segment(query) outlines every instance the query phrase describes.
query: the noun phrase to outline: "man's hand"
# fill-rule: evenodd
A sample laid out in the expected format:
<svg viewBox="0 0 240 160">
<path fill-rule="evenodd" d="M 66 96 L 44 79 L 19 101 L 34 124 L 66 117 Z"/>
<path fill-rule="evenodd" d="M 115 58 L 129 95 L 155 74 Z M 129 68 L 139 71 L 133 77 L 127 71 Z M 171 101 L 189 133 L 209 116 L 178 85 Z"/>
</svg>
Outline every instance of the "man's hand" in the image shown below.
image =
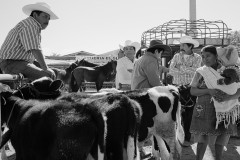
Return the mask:
<svg viewBox="0 0 240 160">
<path fill-rule="evenodd" d="M 47 73 L 48 73 L 49 77 L 53 79 L 54 81 L 56 78 L 55 72 L 51 69 L 50 68 L 46 68 L 48 69 L 44 71 Z"/>
</svg>

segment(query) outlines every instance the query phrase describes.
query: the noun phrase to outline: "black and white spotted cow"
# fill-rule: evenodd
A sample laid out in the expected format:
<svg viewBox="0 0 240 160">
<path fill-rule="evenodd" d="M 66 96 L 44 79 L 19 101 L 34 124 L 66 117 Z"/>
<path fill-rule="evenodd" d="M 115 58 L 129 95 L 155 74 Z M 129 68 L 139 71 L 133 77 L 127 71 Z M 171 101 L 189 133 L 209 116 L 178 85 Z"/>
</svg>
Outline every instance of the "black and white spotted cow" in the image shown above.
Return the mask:
<svg viewBox="0 0 240 160">
<path fill-rule="evenodd" d="M 107 119 L 106 124 L 107 128 L 106 139 L 106 159 L 109 160 L 139 160 L 140 158 L 138 147 L 138 139 L 137 141 L 139 127 L 140 123 L 140 119 L 142 114 L 141 109 L 138 103 L 124 95 L 115 94 L 105 95 L 107 94 L 88 95 L 80 93 L 69 93 L 71 94 L 64 95 L 57 100 L 64 100 L 72 102 L 82 103 L 85 104 L 89 104 L 96 107 L 100 109 L 102 114 L 105 114 Z"/>
<path fill-rule="evenodd" d="M 160 155 L 155 152 L 155 156 L 161 156 L 162 160 L 167 159 L 179 159 L 181 155 L 181 147 L 180 143 L 183 143 L 184 139 L 184 132 L 181 123 L 181 107 L 179 99 L 179 95 L 178 88 L 169 84 L 168 86 L 160 86 L 147 89 L 136 90 L 132 91 L 120 92 L 116 90 L 104 90 L 104 94 L 111 92 L 115 94 L 123 94 L 136 101 L 140 104 L 143 113 L 142 115 L 139 133 L 139 137 L 140 147 L 144 144 L 145 141 L 154 136 L 157 140 L 158 146 L 160 149 Z M 165 142 L 166 142 L 170 149 L 170 154 L 168 151 Z"/>
<path fill-rule="evenodd" d="M 76 160 L 80 159 L 85 160 L 90 153 L 95 159 L 104 160 L 104 151 L 105 123 L 104 116 L 99 109 L 89 104 L 76 103 L 62 100 L 57 101 L 55 100 L 42 101 L 36 100 L 25 100 L 9 95 L 5 91 L 2 95 L 6 101 L 2 106 L 2 120 L 7 123 L 7 125 L 11 134 L 10 139 L 16 152 L 16 159 L 33 160 L 60 160 Z"/>
</svg>

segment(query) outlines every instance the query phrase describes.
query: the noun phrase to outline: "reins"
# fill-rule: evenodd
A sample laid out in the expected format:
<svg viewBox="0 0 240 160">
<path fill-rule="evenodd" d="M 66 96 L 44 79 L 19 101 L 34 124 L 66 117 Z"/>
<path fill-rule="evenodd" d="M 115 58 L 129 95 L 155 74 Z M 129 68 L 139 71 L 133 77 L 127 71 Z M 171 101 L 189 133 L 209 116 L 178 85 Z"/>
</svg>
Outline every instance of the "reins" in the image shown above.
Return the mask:
<svg viewBox="0 0 240 160">
<path fill-rule="evenodd" d="M 10 119 L 12 116 L 12 114 L 16 104 L 16 102 L 15 102 L 12 108 L 8 117 L 6 125 L 8 126 Z"/>
</svg>

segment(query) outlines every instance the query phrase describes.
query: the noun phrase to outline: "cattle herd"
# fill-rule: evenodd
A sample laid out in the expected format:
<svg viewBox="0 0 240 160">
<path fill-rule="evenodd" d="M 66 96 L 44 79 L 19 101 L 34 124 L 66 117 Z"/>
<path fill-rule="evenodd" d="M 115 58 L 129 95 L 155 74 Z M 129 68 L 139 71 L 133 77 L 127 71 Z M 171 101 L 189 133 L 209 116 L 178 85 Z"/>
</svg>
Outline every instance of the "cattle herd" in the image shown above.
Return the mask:
<svg viewBox="0 0 240 160">
<path fill-rule="evenodd" d="M 179 89 L 173 85 L 155 87 L 146 89 L 127 91 L 121 91 L 114 89 L 102 90 L 97 93 L 67 93 L 60 90 L 62 86 L 62 81 L 44 77 L 27 84 L 14 91 L 5 91 L 1 93 L 1 111 L 2 125 L 4 122 L 9 130 L 2 136 L 1 148 L 10 140 L 16 152 L 16 160 L 120 160 L 141 160 L 140 151 L 146 141 L 152 140 L 152 144 L 156 146 L 153 152 L 155 157 L 163 160 L 176 159 L 180 159 L 181 155 L 181 144 L 184 140 L 184 132 L 181 123 L 181 107 Z"/>
</svg>

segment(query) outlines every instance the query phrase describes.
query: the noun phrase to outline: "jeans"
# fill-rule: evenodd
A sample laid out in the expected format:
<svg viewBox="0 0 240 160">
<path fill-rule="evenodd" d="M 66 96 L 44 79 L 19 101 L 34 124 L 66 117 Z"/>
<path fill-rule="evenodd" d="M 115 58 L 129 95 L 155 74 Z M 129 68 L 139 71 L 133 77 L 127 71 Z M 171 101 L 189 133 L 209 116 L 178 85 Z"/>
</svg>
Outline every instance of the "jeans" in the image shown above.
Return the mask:
<svg viewBox="0 0 240 160">
<path fill-rule="evenodd" d="M 52 77 L 52 75 L 50 75 L 47 73 L 42 69 L 38 67 L 32 63 L 22 60 L 14 60 L 9 59 L 5 60 L 1 60 L 0 65 L 0 67 L 3 73 L 8 74 L 19 74 L 19 73 L 23 74 L 25 78 L 27 78 L 32 81 L 40 78 L 45 76 L 50 77 Z"/>
</svg>

